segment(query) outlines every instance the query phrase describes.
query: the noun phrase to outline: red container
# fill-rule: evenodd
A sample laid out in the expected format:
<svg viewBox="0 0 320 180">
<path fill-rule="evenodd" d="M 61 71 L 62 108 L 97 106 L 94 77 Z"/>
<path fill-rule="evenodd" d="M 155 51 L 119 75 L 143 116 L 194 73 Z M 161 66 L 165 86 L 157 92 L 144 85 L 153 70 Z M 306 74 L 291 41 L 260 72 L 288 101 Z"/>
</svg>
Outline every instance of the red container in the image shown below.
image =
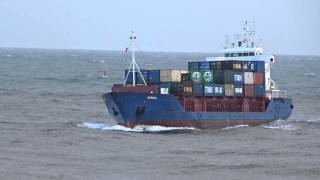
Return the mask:
<svg viewBox="0 0 320 180">
<path fill-rule="evenodd" d="M 259 85 L 263 85 L 265 81 L 264 82 L 265 77 L 264 73 L 259 72 L 255 72 L 257 73 L 254 73 L 254 84 Z"/>
<path fill-rule="evenodd" d="M 146 86 L 144 85 L 130 86 L 114 85 L 112 88 L 112 92 L 142 92 L 155 93 L 159 93 L 159 88 L 157 86 L 151 85 Z"/>
<path fill-rule="evenodd" d="M 244 96 L 247 97 L 254 97 L 254 85 L 244 85 Z"/>
</svg>

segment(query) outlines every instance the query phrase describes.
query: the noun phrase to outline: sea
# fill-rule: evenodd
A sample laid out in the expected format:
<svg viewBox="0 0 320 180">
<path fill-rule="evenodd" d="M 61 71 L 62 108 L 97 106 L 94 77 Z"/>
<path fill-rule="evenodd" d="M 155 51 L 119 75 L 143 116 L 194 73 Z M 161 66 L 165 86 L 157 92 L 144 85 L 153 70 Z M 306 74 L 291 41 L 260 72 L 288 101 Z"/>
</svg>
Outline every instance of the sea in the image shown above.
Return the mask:
<svg viewBox="0 0 320 180">
<path fill-rule="evenodd" d="M 128 68 L 130 63 L 130 54 L 118 51 L 90 50 L 21 49 L 13 48 L 0 48 L 0 180 L 42 180 L 46 179 L 87 180 L 104 180 L 108 179 L 123 180 L 165 180 L 209 180 L 216 179 L 245 180 L 249 179 L 282 180 L 320 179 L 320 56 L 275 55 L 276 60 L 272 67 L 272 77 L 280 88 L 286 91 L 287 96 L 293 98 L 294 112 L 287 121 L 280 120 L 256 127 L 250 127 L 243 125 L 213 130 L 204 130 L 189 128 L 175 128 L 155 126 L 141 126 L 131 129 L 118 125 L 110 116 L 102 99 L 102 94 L 109 91 L 114 83 L 122 83 L 124 79 L 124 69 Z M 215 53 L 180 53 L 158 52 L 137 52 L 137 62 L 141 69 L 187 69 L 187 61 L 200 61 L 208 56 L 215 56 Z"/>
</svg>

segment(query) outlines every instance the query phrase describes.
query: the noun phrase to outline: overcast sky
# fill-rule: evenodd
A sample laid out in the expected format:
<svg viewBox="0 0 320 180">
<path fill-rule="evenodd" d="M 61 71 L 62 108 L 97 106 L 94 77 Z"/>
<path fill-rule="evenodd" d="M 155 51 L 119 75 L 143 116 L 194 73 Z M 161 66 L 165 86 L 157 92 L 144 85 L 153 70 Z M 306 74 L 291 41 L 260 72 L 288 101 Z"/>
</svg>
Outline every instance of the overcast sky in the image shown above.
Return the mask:
<svg viewBox="0 0 320 180">
<path fill-rule="evenodd" d="M 314 0 L 195 0 L 159 0 L 155 1 L 149 0 L 116 0 L 112 1 L 104 0 L 0 0 L 0 47 L 56 48 L 63 49 L 92 49 L 123 50 L 128 44 L 128 34 L 131 30 L 135 31 L 138 37 L 139 50 L 152 51 L 214 52 L 220 52 L 225 40 L 225 36 L 240 33 L 244 20 L 255 20 L 257 41 L 267 52 L 279 54 L 305 54 L 320 55 L 320 0 Z"/>
</svg>

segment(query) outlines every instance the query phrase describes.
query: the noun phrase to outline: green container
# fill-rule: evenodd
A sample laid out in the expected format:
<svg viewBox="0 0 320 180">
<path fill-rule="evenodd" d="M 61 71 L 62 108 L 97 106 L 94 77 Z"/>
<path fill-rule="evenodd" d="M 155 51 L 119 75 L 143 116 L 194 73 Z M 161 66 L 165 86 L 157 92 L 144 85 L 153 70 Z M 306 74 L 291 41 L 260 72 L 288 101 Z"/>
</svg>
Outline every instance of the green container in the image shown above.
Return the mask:
<svg viewBox="0 0 320 180">
<path fill-rule="evenodd" d="M 203 78 L 202 77 L 202 72 L 200 71 L 191 71 L 190 74 L 190 79 L 194 82 L 202 82 Z"/>
<path fill-rule="evenodd" d="M 213 82 L 213 76 L 214 78 L 213 71 L 208 70 L 204 70 L 202 73 L 203 82 L 209 83 Z"/>
</svg>

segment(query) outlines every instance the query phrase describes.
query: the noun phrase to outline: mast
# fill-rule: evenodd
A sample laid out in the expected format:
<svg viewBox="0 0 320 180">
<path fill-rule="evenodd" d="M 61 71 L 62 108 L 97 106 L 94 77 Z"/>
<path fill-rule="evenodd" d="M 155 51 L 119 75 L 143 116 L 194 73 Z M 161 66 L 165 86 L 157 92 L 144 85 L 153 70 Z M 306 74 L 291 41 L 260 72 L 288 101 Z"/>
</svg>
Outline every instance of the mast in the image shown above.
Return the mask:
<svg viewBox="0 0 320 180">
<path fill-rule="evenodd" d="M 140 74 L 140 76 L 143 81 L 144 85 L 147 85 L 145 80 L 136 62 L 135 57 L 135 43 L 134 45 L 136 38 L 136 34 L 135 36 L 134 32 L 131 32 L 129 36 L 131 46 L 131 50 L 132 60 L 127 74 L 126 77 L 124 84 L 125 85 L 126 85 L 127 79 L 129 75 L 130 72 L 132 72 L 133 76 L 132 75 L 133 79 L 133 82 L 132 80 L 133 84 L 131 85 L 136 86 L 136 73 L 137 71 L 139 76 Z"/>
<path fill-rule="evenodd" d="M 132 60 L 133 68 L 132 66 L 133 80 L 133 86 L 137 85 L 136 84 L 135 79 L 136 81 L 135 72 L 135 63 L 136 65 L 135 60 L 135 55 L 134 42 L 136 38 L 136 37 L 135 35 L 132 31 L 129 38 L 130 39 L 131 47 L 132 56 Z"/>
</svg>

